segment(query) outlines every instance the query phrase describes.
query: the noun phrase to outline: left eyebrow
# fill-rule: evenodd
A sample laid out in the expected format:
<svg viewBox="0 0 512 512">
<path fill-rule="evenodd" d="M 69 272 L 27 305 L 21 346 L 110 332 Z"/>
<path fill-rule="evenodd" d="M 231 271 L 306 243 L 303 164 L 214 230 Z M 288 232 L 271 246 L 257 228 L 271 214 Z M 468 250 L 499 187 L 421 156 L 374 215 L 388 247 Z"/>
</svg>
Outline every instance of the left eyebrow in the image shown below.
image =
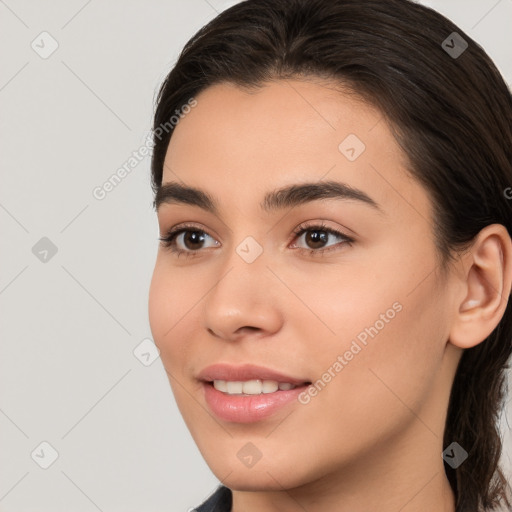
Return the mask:
<svg viewBox="0 0 512 512">
<path fill-rule="evenodd" d="M 296 184 L 283 187 L 267 193 L 259 206 L 267 213 L 301 205 L 310 202 L 323 199 L 331 199 L 354 200 L 359 201 L 383 213 L 382 209 L 377 202 L 363 191 L 341 182 L 333 181 Z M 186 204 L 198 207 L 218 216 L 218 201 L 205 191 L 195 187 L 188 186 L 175 182 L 169 182 L 162 185 L 157 191 L 153 204 L 157 211 L 162 204 Z"/>
</svg>

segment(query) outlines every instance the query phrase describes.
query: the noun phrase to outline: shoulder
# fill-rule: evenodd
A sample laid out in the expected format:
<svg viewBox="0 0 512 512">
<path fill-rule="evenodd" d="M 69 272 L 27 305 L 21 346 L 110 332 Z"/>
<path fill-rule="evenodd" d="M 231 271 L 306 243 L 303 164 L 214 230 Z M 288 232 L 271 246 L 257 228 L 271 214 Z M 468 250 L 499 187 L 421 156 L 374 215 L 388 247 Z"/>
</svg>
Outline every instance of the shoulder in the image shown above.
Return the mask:
<svg viewBox="0 0 512 512">
<path fill-rule="evenodd" d="M 212 495 L 205 501 L 200 505 L 192 510 L 195 512 L 231 512 L 232 502 L 232 494 L 230 489 L 222 485 L 220 485 Z"/>
</svg>

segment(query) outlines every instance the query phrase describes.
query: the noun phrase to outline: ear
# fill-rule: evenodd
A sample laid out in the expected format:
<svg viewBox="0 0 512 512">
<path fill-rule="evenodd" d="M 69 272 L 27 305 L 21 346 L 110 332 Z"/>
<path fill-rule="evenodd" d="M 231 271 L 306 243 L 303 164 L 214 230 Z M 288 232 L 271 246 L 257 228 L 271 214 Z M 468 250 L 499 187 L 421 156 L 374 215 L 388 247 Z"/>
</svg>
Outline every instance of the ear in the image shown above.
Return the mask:
<svg viewBox="0 0 512 512">
<path fill-rule="evenodd" d="M 454 345 L 463 349 L 474 347 L 486 339 L 498 325 L 503 316 L 511 293 L 512 271 L 512 242 L 507 230 L 502 224 L 492 224 L 482 229 L 475 239 L 470 249 L 462 255 L 461 298 L 455 305 L 457 309 L 454 320 L 451 327 L 449 341 Z"/>
</svg>

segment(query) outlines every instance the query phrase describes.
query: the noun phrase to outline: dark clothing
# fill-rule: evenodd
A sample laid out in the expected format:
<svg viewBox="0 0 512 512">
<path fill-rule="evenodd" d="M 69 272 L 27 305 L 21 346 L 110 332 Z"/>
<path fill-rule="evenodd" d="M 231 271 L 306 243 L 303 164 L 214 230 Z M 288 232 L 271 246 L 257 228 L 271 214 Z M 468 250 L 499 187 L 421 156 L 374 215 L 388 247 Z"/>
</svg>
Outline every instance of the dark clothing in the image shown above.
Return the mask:
<svg viewBox="0 0 512 512">
<path fill-rule="evenodd" d="M 200 505 L 194 509 L 197 512 L 231 512 L 232 504 L 232 494 L 230 489 L 224 486 L 220 485 L 214 493 L 205 501 Z"/>
</svg>

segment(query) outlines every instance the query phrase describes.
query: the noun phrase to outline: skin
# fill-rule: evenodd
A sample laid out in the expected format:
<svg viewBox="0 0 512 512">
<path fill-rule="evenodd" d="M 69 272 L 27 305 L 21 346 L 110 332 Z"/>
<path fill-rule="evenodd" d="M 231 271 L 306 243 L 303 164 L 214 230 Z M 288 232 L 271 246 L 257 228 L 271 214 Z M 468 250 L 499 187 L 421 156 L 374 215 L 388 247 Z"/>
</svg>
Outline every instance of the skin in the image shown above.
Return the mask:
<svg viewBox="0 0 512 512">
<path fill-rule="evenodd" d="M 180 249 L 197 252 L 194 257 L 177 256 L 160 245 L 150 289 L 149 314 L 151 329 L 181 413 L 201 453 L 216 477 L 233 491 L 233 512 L 274 511 L 308 511 L 453 512 L 456 504 L 442 465 L 443 434 L 450 389 L 462 351 L 483 341 L 501 320 L 511 288 L 511 239 L 502 225 L 487 226 L 454 264 L 443 270 L 434 242 L 431 201 L 425 189 L 407 173 L 407 161 L 378 110 L 318 79 L 269 82 L 250 92 L 227 83 L 209 87 L 196 97 L 198 104 L 176 127 L 166 155 L 163 183 L 180 182 L 203 189 L 219 202 L 219 216 L 188 204 L 162 204 L 157 211 L 160 235 L 186 221 L 207 234 L 203 246 L 177 242 Z M 268 419 L 248 425 L 218 420 L 208 409 L 197 374 L 208 365 L 219 362 L 238 364 L 251 362 L 315 383 L 359 335 L 397 302 L 403 307 L 308 404 L 292 403 Z M 321 199 L 294 208 L 266 213 L 258 206 L 266 192 L 289 184 L 335 180 L 362 190 L 378 203 L 380 211 L 357 200 Z M 323 245 L 334 250 L 313 255 L 300 248 L 319 250 L 306 234 L 296 237 L 293 230 L 308 221 L 311 226 L 320 222 L 355 239 L 351 246 L 332 234 Z M 356 134 L 367 148 L 355 161 L 349 161 L 337 147 L 350 134 Z M 249 265 L 235 249 L 249 235 L 262 246 L 264 252 Z M 253 467 L 245 467 L 236 453 L 250 441 L 263 455 Z"/>
</svg>

